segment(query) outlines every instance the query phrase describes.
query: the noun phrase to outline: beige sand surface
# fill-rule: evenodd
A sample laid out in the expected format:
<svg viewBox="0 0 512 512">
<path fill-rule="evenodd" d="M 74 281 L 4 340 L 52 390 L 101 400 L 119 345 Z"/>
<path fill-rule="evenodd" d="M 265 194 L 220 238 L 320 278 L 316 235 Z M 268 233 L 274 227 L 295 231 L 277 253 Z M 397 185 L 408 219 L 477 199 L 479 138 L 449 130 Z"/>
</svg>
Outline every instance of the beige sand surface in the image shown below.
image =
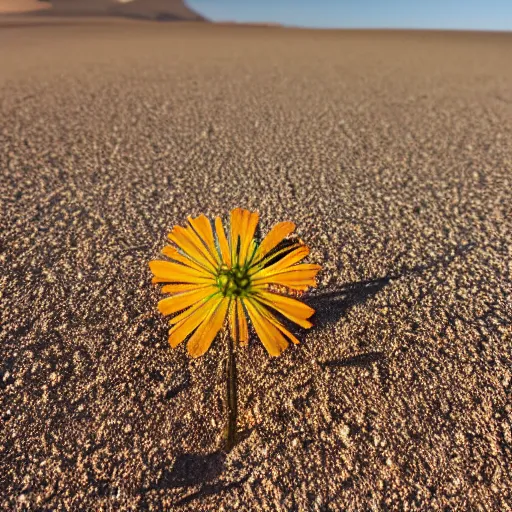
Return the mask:
<svg viewBox="0 0 512 512">
<path fill-rule="evenodd" d="M 512 500 L 512 343 L 511 328 L 512 192 L 512 35 L 393 32 L 344 32 L 113 22 L 0 29 L 0 313 L 0 507 L 4 510 L 205 510 L 281 511 L 454 510 L 510 511 Z M 167 324 L 157 311 L 158 290 L 151 285 L 147 262 L 157 256 L 169 229 L 190 214 L 226 214 L 234 205 L 260 210 L 264 230 L 279 220 L 295 220 L 301 237 L 313 247 L 311 259 L 325 266 L 318 291 L 307 300 L 318 309 L 315 329 L 298 333 L 304 343 L 271 360 L 256 339 L 238 353 L 241 441 L 230 455 L 219 451 L 224 413 L 223 343 L 219 339 L 204 358 L 190 361 L 183 346 L 171 352 L 166 343 Z"/>
</svg>

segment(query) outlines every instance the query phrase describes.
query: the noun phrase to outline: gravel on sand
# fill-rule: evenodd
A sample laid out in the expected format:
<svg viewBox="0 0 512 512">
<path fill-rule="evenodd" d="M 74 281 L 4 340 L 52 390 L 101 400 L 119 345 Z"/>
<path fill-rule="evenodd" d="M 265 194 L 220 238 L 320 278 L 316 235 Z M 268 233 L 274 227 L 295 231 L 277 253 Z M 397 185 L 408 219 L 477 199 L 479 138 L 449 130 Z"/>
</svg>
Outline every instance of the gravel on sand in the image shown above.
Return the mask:
<svg viewBox="0 0 512 512">
<path fill-rule="evenodd" d="M 512 34 L 343 31 L 317 31 L 190 24 L 153 24 L 142 22 L 86 22 L 70 25 L 64 22 L 0 28 L 0 317 L 0 507 L 4 510 L 267 510 L 271 511 L 460 510 L 510 511 L 512 500 L 512 307 L 512 65 Z M 147 262 L 157 256 L 169 230 L 189 214 L 224 215 L 236 205 L 260 211 L 264 230 L 281 220 L 295 221 L 300 235 L 313 249 L 310 260 L 324 265 L 319 288 L 305 300 L 318 309 L 313 330 L 298 332 L 303 342 L 272 360 L 256 338 L 238 352 L 240 441 L 231 454 L 222 453 L 225 346 L 220 338 L 203 358 L 190 360 L 183 345 L 171 352 L 166 342 L 168 326 L 156 309 L 159 291 L 151 282 Z"/>
</svg>

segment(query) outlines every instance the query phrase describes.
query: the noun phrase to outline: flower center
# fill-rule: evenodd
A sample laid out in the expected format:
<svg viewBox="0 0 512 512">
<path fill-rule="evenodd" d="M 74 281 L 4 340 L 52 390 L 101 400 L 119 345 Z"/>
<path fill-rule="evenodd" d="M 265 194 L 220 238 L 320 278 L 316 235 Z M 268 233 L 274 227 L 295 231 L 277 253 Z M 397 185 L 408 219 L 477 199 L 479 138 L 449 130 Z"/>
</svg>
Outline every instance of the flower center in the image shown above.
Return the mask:
<svg viewBox="0 0 512 512">
<path fill-rule="evenodd" d="M 247 269 L 243 269 L 238 266 L 231 268 L 224 264 L 219 270 L 217 280 L 217 284 L 223 295 L 228 297 L 239 296 L 246 296 L 251 284 L 250 278 L 247 274 Z"/>
</svg>

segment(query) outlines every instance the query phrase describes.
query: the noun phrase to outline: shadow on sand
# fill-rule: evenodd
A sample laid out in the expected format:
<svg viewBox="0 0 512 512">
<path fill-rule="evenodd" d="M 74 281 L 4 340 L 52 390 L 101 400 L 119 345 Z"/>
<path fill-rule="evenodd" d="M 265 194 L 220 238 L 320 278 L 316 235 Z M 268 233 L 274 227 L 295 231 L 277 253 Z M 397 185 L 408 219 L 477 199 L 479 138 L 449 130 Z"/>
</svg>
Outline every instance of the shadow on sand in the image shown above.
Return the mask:
<svg viewBox="0 0 512 512">
<path fill-rule="evenodd" d="M 448 253 L 434 259 L 426 263 L 417 265 L 413 267 L 404 267 L 397 272 L 384 277 L 347 284 L 342 286 L 337 290 L 327 292 L 312 296 L 308 299 L 304 301 L 316 310 L 315 318 L 315 322 L 320 328 L 325 326 L 330 323 L 336 323 L 349 309 L 358 304 L 361 304 L 378 293 L 384 288 L 393 280 L 412 275 L 418 275 L 435 268 L 446 268 L 457 258 L 464 256 L 476 247 L 476 243 L 470 243 L 458 247 Z"/>
<path fill-rule="evenodd" d="M 364 303 L 369 298 L 377 294 L 393 280 L 407 276 L 418 275 L 435 268 L 446 268 L 455 260 L 466 255 L 476 247 L 476 243 L 469 243 L 457 247 L 449 253 L 434 259 L 429 262 L 411 267 L 404 267 L 394 274 L 380 278 L 353 283 L 342 286 L 339 290 L 320 294 L 312 297 L 306 302 L 317 311 L 315 315 L 317 324 L 321 327 L 338 321 L 349 309 L 355 305 Z M 386 355 L 382 352 L 367 352 L 346 358 L 325 361 L 320 364 L 323 369 L 349 367 L 365 367 L 375 363 L 385 361 Z"/>
<path fill-rule="evenodd" d="M 382 352 L 369 352 L 342 359 L 336 360 L 330 360 L 319 364 L 323 369 L 330 368 L 353 367 L 365 367 L 377 362 L 385 360 L 385 354 Z"/>
<path fill-rule="evenodd" d="M 248 475 L 234 482 L 228 483 L 223 483 L 218 480 L 224 470 L 226 458 L 226 453 L 222 451 L 217 451 L 210 454 L 205 454 L 186 453 L 179 455 L 171 469 L 164 469 L 161 478 L 154 484 L 149 487 L 139 490 L 141 494 L 152 490 L 181 489 L 185 491 L 200 486 L 198 490 L 192 492 L 177 500 L 174 504 L 176 506 L 186 505 L 194 500 L 207 496 L 224 492 L 242 485 L 249 477 Z"/>
<path fill-rule="evenodd" d="M 179 489 L 185 491 L 200 486 L 198 490 L 186 495 L 175 502 L 174 505 L 181 506 L 203 497 L 224 492 L 242 485 L 248 479 L 250 475 L 245 476 L 234 482 L 222 482 L 218 480 L 224 471 L 226 459 L 226 451 L 219 450 L 209 454 L 184 453 L 178 456 L 171 469 L 164 469 L 159 480 L 147 488 L 143 488 L 138 491 L 142 494 L 152 490 Z M 237 442 L 244 440 L 251 434 L 253 428 L 237 432 Z"/>
</svg>

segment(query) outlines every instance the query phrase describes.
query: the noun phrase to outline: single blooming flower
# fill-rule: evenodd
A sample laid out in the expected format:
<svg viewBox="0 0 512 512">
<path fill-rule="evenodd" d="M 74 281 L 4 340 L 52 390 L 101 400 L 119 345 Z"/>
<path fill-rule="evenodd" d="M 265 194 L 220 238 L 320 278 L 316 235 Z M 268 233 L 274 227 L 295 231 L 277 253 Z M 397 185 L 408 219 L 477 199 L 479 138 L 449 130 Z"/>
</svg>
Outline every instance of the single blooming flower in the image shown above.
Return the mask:
<svg viewBox="0 0 512 512">
<path fill-rule="evenodd" d="M 187 347 L 191 356 L 198 357 L 206 352 L 228 318 L 231 335 L 234 341 L 244 344 L 248 342 L 248 317 L 261 341 L 270 355 L 277 356 L 288 346 L 288 339 L 297 344 L 297 338 L 289 332 L 274 312 L 305 328 L 313 326 L 309 320 L 314 312 L 312 308 L 288 295 L 301 293 L 316 285 L 315 277 L 321 266 L 314 264 L 298 263 L 310 253 L 308 248 L 301 240 L 285 243 L 284 239 L 296 229 L 292 222 L 283 222 L 276 224 L 259 244 L 255 237 L 259 214 L 238 208 L 231 212 L 229 236 L 225 232 L 220 217 L 215 218 L 214 228 L 204 214 L 194 219 L 189 217 L 187 227 L 175 226 L 168 236 L 174 245 L 165 246 L 161 252 L 172 261 L 155 260 L 149 263 L 154 283 L 165 283 L 161 292 L 171 295 L 159 302 L 158 307 L 162 314 L 171 315 L 169 337 L 170 346 L 175 347 L 190 336 Z"/>
</svg>

